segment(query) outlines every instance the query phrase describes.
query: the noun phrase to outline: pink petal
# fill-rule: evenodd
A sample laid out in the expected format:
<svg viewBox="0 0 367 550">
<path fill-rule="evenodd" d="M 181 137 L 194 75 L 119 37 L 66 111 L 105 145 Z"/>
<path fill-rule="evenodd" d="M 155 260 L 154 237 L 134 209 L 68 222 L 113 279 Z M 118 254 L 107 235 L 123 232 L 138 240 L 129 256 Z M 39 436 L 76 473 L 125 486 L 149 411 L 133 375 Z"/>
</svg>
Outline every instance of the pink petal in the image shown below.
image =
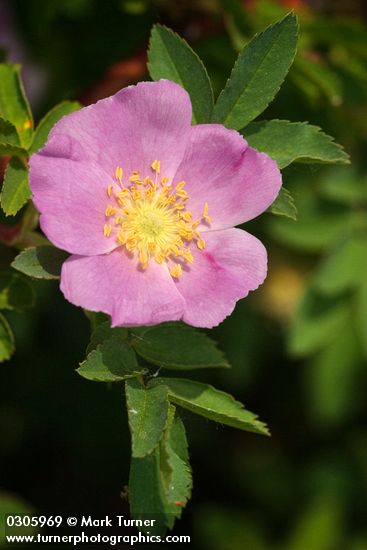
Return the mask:
<svg viewBox="0 0 367 550">
<path fill-rule="evenodd" d="M 60 152 L 60 147 L 62 143 L 64 153 L 70 158 L 59 158 L 55 156 L 54 139 L 39 153 L 32 156 L 30 160 L 30 184 L 33 195 L 33 201 L 41 214 L 40 221 L 43 232 L 53 244 L 74 254 L 95 255 L 111 251 L 116 245 L 114 237 L 106 238 L 103 234 L 103 227 L 106 222 L 105 209 L 109 203 L 106 190 L 109 180 L 107 174 L 99 167 L 84 161 L 82 149 L 75 152 L 75 144 L 68 136 L 58 136 L 57 152 Z"/>
<path fill-rule="evenodd" d="M 161 160 L 162 173 L 172 178 L 183 157 L 190 131 L 192 111 L 189 96 L 183 88 L 170 81 L 162 80 L 157 82 L 144 82 L 123 89 L 116 94 L 64 117 L 56 124 L 51 133 L 53 139 L 61 133 L 70 136 L 81 143 L 90 160 L 102 166 L 110 177 L 114 176 L 116 166 L 121 166 L 128 177 L 135 170 L 140 170 L 143 176 L 152 175 L 151 164 L 154 160 Z"/>
<path fill-rule="evenodd" d="M 190 139 L 185 156 L 175 176 L 175 184 L 182 180 L 186 181 L 186 190 L 191 198 L 186 202 L 188 210 L 193 213 L 195 218 L 200 217 L 202 213 L 204 202 L 208 203 L 210 215 L 212 219 L 211 229 L 220 229 L 232 227 L 254 218 L 267 209 L 275 199 L 280 189 L 282 182 L 280 172 L 275 162 L 270 157 L 251 148 L 238 132 L 226 129 L 223 125 L 209 124 L 193 126 L 191 130 Z"/>
<path fill-rule="evenodd" d="M 151 261 L 145 271 L 139 270 L 135 262 L 130 259 L 121 248 L 107 255 L 88 257 L 72 256 L 63 264 L 61 278 L 61 289 L 66 299 L 72 303 L 92 311 L 99 311 L 112 315 L 112 326 L 131 326 L 156 324 L 170 320 L 177 320 L 183 317 L 184 302 L 165 266 Z"/>
<path fill-rule="evenodd" d="M 194 261 L 176 282 L 177 288 L 185 300 L 186 304 L 183 320 L 187 323 L 196 326 L 210 328 L 218 324 L 233 311 L 237 300 L 246 296 L 251 290 L 255 290 L 264 281 L 267 271 L 267 254 L 265 248 L 259 240 L 245 231 L 233 228 L 214 232 L 205 233 L 206 247 L 203 251 L 193 250 Z"/>
</svg>

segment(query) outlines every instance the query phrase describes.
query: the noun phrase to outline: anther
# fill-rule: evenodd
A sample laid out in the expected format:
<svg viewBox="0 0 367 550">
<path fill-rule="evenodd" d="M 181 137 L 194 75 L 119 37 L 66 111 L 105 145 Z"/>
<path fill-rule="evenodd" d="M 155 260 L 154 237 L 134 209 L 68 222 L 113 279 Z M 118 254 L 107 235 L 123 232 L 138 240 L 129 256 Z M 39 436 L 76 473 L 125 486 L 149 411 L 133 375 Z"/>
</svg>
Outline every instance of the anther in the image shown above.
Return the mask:
<svg viewBox="0 0 367 550">
<path fill-rule="evenodd" d="M 112 229 L 112 226 L 109 224 L 105 224 L 103 230 L 103 232 L 105 237 L 109 237 L 111 233 Z"/>
<path fill-rule="evenodd" d="M 182 274 L 182 268 L 180 264 L 175 264 L 169 271 L 172 277 L 177 278 Z"/>
<path fill-rule="evenodd" d="M 123 171 L 122 167 L 117 166 L 115 172 L 115 177 L 121 184 L 123 175 Z"/>
<path fill-rule="evenodd" d="M 158 160 L 154 160 L 151 165 L 152 170 L 158 174 L 160 173 L 160 161 Z"/>
</svg>

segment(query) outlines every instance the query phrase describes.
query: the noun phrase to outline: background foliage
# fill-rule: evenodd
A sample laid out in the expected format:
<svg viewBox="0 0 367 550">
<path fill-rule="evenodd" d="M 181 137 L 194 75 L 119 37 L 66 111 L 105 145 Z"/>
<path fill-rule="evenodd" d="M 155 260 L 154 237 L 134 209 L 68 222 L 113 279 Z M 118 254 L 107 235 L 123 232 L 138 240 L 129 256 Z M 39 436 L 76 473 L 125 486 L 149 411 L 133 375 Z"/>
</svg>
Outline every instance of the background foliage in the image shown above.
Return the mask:
<svg viewBox="0 0 367 550">
<path fill-rule="evenodd" d="M 301 19 L 301 39 L 298 53 L 285 84 L 263 118 L 310 121 L 337 138 L 352 156 L 352 167 L 323 168 L 295 163 L 284 171 L 285 186 L 291 191 L 295 202 L 285 199 L 291 218 L 266 215 L 246 226 L 264 241 L 270 254 L 270 276 L 259 291 L 238 305 L 233 315 L 212 333 L 234 367 L 210 371 L 210 382 L 235 395 L 271 426 L 272 439 L 217 426 L 188 412 L 183 414 L 190 442 L 190 455 L 196 483 L 192 502 L 174 531 L 192 534 L 194 547 L 223 550 L 280 548 L 325 550 L 346 547 L 356 550 L 367 548 L 365 519 L 367 486 L 366 377 L 367 334 L 366 233 L 367 180 L 365 167 L 367 75 L 366 32 L 361 4 L 337 2 L 309 5 L 304 2 L 209 0 L 199 2 L 63 0 L 1 2 L 0 43 L 10 61 L 22 62 L 25 85 L 38 122 L 52 106 L 67 98 L 88 104 L 146 76 L 145 53 L 152 24 L 159 21 L 183 35 L 206 64 L 216 95 L 223 88 L 238 52 L 253 34 L 284 15 L 292 3 Z M 17 354 L 2 366 L 0 417 L 0 507 L 5 509 L 9 498 L 16 499 L 20 508 L 60 514 L 72 505 L 82 513 L 125 513 L 127 506 L 118 493 L 128 482 L 129 456 L 127 419 L 119 388 L 84 382 L 73 370 L 84 357 L 89 338 L 89 323 L 82 313 L 63 301 L 54 281 L 30 283 L 22 275 L 0 281 L 0 319 L 0 334 L 9 335 L 0 355 L 9 356 L 14 345 L 7 326 L 10 322 L 16 336 Z M 29 206 L 26 211 L 0 221 L 0 269 L 10 264 L 16 247 L 24 247 L 24 234 L 32 245 L 44 244 L 34 232 L 34 213 Z M 25 178 L 21 163 L 15 161 L 7 169 L 12 178 Z M 29 119 L 28 106 L 20 100 L 17 115 L 21 125 Z M 249 140 L 256 147 L 264 136 L 254 122 Z M 288 165 L 293 151 L 278 150 L 282 165 Z M 13 148 L 29 146 L 26 126 L 21 142 L 12 143 Z M 197 105 L 197 120 L 206 115 L 208 103 Z M 292 141 L 292 124 L 278 129 Z M 21 293 L 23 306 L 34 307 L 20 312 L 15 298 Z M 129 397 L 134 400 L 134 384 L 130 382 Z M 59 108 L 72 110 L 76 104 L 71 102 Z M 195 378 L 208 381 L 205 370 Z M 40 126 L 45 132 L 53 117 Z M 135 448 L 136 461 L 143 450 Z"/>
</svg>

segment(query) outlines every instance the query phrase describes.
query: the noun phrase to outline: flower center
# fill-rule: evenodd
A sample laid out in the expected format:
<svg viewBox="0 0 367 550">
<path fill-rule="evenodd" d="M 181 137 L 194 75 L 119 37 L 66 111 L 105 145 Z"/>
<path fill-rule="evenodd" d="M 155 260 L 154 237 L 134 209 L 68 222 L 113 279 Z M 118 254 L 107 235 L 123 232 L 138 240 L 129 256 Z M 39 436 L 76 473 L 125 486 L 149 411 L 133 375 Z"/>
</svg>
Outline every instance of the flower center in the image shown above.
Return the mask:
<svg viewBox="0 0 367 550">
<path fill-rule="evenodd" d="M 116 184 L 110 184 L 107 188 L 107 194 L 113 204 L 108 204 L 105 211 L 106 221 L 103 231 L 106 238 L 114 237 L 117 243 L 137 258 L 140 265 L 143 269 L 147 267 L 149 260 L 153 259 L 158 263 L 167 263 L 172 276 L 177 278 L 181 275 L 183 266 L 187 263 L 193 263 L 193 256 L 190 250 L 190 245 L 194 244 L 200 250 L 205 249 L 205 242 L 198 230 L 198 226 L 202 223 L 210 224 L 211 220 L 208 214 L 208 203 L 204 204 L 202 217 L 194 221 L 191 212 L 186 209 L 185 202 L 190 198 L 184 188 L 186 183 L 182 180 L 174 188 L 169 184 L 166 176 L 160 177 L 160 161 L 156 160 L 151 165 L 152 177 L 148 176 L 143 179 L 139 171 L 135 171 L 127 178 L 127 182 L 123 185 L 123 171 L 121 167 L 117 167 L 115 173 L 115 182 L 119 185 L 116 191 Z"/>
</svg>

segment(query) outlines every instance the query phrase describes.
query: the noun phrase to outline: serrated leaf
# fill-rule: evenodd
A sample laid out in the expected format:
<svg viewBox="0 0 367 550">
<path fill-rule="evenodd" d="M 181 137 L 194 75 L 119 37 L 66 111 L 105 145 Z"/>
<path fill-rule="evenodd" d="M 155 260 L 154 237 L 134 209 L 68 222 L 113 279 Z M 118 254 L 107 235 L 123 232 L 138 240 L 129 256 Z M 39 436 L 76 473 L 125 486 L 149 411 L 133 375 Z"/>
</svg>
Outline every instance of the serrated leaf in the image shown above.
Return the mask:
<svg viewBox="0 0 367 550">
<path fill-rule="evenodd" d="M 165 79 L 170 80 L 179 84 L 188 92 L 191 98 L 193 113 L 193 123 L 202 123 L 209 122 L 212 113 L 213 105 L 213 93 L 210 81 L 204 65 L 197 55 L 183 39 L 171 30 L 161 25 L 155 25 L 152 30 L 148 54 L 148 66 L 150 74 L 154 80 Z"/>
<path fill-rule="evenodd" d="M 221 93 L 214 107 L 212 121 L 222 123 L 227 127 L 239 130 L 243 128 L 260 114 L 269 104 L 275 96 L 288 71 L 296 53 L 298 25 L 296 16 L 291 13 L 280 21 L 269 27 L 263 32 L 255 36 L 245 47 L 238 57 L 226 86 Z"/>
<path fill-rule="evenodd" d="M 273 214 L 283 216 L 289 218 L 293 220 L 297 220 L 297 209 L 294 202 L 293 198 L 290 192 L 286 188 L 282 187 L 277 198 L 276 198 L 274 202 L 268 210 Z"/>
<path fill-rule="evenodd" d="M 34 292 L 32 287 L 26 279 L 15 273 L 9 273 L 5 272 L 0 274 L 0 309 L 16 310 L 31 307 L 34 303 Z"/>
<path fill-rule="evenodd" d="M 27 150 L 31 143 L 33 135 L 33 118 L 24 91 L 20 75 L 20 65 L 0 64 L 0 116 L 12 123 L 15 127 L 19 136 L 20 144 Z"/>
<path fill-rule="evenodd" d="M 130 431 L 132 440 L 132 456 L 139 458 L 151 453 L 157 446 L 162 437 L 167 422 L 169 403 L 167 393 L 167 387 L 163 385 L 151 386 L 145 386 L 138 380 L 132 379 L 126 381 L 126 397 Z"/>
<path fill-rule="evenodd" d="M 3 186 L 0 198 L 1 206 L 6 215 L 14 215 L 24 206 L 31 196 L 28 179 L 28 170 L 24 163 L 20 159 L 13 157 L 9 162 L 5 172 Z"/>
<path fill-rule="evenodd" d="M 341 146 L 334 141 L 332 137 L 323 133 L 319 127 L 311 125 L 305 122 L 291 122 L 284 120 L 271 120 L 269 121 L 253 122 L 244 129 L 242 133 L 250 145 L 256 149 L 266 153 L 277 162 L 279 168 L 284 168 L 293 162 L 321 163 L 336 164 L 345 164 L 349 162 L 349 158 Z"/>
<path fill-rule="evenodd" d="M 168 388 L 168 393 L 170 401 L 200 415 L 220 423 L 224 424 L 247 431 L 268 435 L 268 430 L 266 426 L 258 420 L 256 415 L 246 409 L 230 395 L 217 389 L 210 385 L 186 379 L 174 378 L 159 378 L 149 383 L 154 384 L 165 384 Z"/>
<path fill-rule="evenodd" d="M 128 488 L 130 511 L 132 517 L 143 522 L 142 529 L 145 532 L 156 535 L 164 535 L 168 526 L 172 524 L 172 519 L 165 495 L 160 468 L 160 450 L 158 446 L 151 454 L 141 458 L 136 458 L 132 457 L 131 462 Z M 146 521 L 150 522 L 154 520 L 154 524 L 144 523 Z"/>
<path fill-rule="evenodd" d="M 50 131 L 55 124 L 64 116 L 73 112 L 80 109 L 80 104 L 76 101 L 63 101 L 52 109 L 42 118 L 37 127 L 35 131 L 33 141 L 29 151 L 31 155 L 42 148 L 46 142 Z"/>
<path fill-rule="evenodd" d="M 192 483 L 192 474 L 189 462 L 188 447 L 184 426 L 182 421 L 176 413 L 175 408 L 171 403 L 166 430 L 160 443 L 160 454 L 161 458 L 160 463 L 163 484 L 168 506 L 171 510 L 172 516 L 168 516 L 169 524 L 169 528 L 173 528 L 174 519 L 181 516 L 183 508 L 191 497 Z"/>
<path fill-rule="evenodd" d="M 10 327 L 7 321 L 4 316 L 0 313 L 0 362 L 4 361 L 10 358 L 13 353 L 15 348 L 14 345 L 14 337 Z"/>
<path fill-rule="evenodd" d="M 180 516 L 185 505 L 191 494 L 192 479 L 187 447 L 187 442 L 183 423 L 175 413 L 174 405 L 169 405 L 169 409 L 166 428 L 160 442 L 151 453 L 142 458 L 132 458 L 129 483 L 129 491 L 130 513 L 135 519 L 146 520 L 155 520 L 154 525 L 143 527 L 143 531 L 149 531 L 156 534 L 163 534 L 167 527 L 172 529 L 175 519 Z"/>
<path fill-rule="evenodd" d="M 90 341 L 86 350 L 88 354 L 96 348 L 100 344 L 101 344 L 112 336 L 115 335 L 126 341 L 128 334 L 128 329 L 121 327 L 111 328 L 111 324 L 110 321 L 105 321 L 100 324 L 96 326 L 92 333 Z"/>
<path fill-rule="evenodd" d="M 44 245 L 46 246 L 31 247 L 24 250 L 14 259 L 11 265 L 15 269 L 31 277 L 39 279 L 58 279 L 60 275 L 62 263 L 66 260 L 69 255 L 68 253 L 52 246 Z"/>
<path fill-rule="evenodd" d="M 179 323 L 172 322 L 150 327 L 145 327 L 141 329 L 137 330 L 132 329 L 133 335 L 131 344 L 139 355 L 151 363 L 165 368 L 178 370 L 214 367 L 230 367 L 223 353 L 217 348 L 216 343 L 203 333 L 189 326 Z"/>
<path fill-rule="evenodd" d="M 87 357 L 76 371 L 83 377 L 89 380 L 100 382 L 119 382 L 128 378 L 135 377 L 145 373 L 145 370 L 139 367 L 135 353 L 125 340 L 122 339 L 119 334 L 114 334 L 108 339 L 99 344 Z"/>
</svg>

